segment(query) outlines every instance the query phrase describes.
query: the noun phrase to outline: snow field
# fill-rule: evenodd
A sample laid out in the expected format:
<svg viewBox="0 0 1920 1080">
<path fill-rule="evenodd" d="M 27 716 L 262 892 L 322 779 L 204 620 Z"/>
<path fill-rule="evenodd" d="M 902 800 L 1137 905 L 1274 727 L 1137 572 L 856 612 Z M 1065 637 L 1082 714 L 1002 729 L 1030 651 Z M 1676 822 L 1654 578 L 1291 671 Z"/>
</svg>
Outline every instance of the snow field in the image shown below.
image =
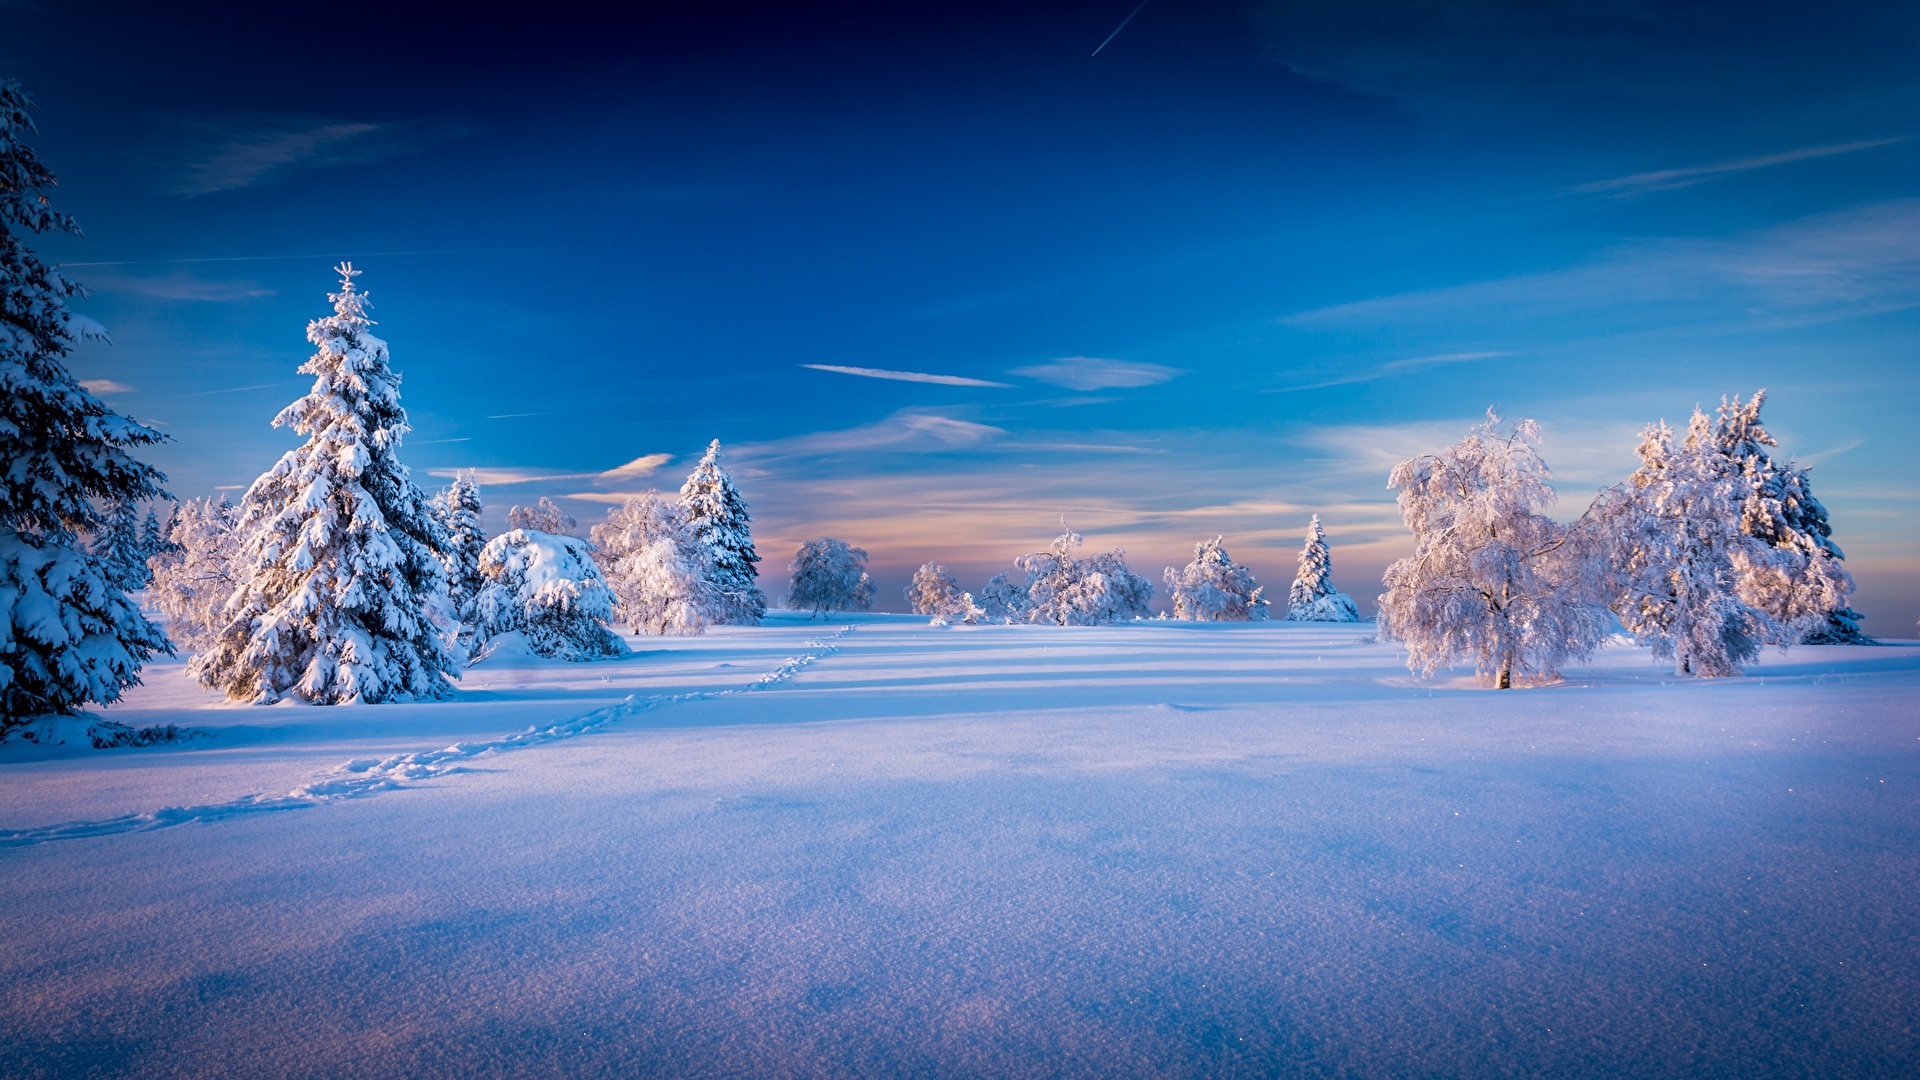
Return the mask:
<svg viewBox="0 0 1920 1080">
<path fill-rule="evenodd" d="M 899 617 L 857 616 L 835 650 L 760 692 L 727 695 L 840 626 L 788 621 L 691 639 L 629 639 L 643 654 L 588 666 L 532 661 L 470 670 L 455 703 L 343 708 L 218 708 L 161 668 L 110 717 L 141 724 L 163 715 L 216 734 L 185 747 L 0 762 L 0 828 L 179 806 L 193 783 L 236 795 L 293 788 L 255 778 L 492 740 L 646 695 L 696 694 L 520 751 L 472 756 L 451 771 L 325 806 L 0 850 L 0 1055 L 10 1074 L 571 1075 L 1906 1075 L 1920 1062 L 1912 1021 L 1920 976 L 1920 647 L 1811 647 L 1768 656 L 1749 679 L 1675 682 L 1641 650 L 1611 647 L 1556 688 L 1502 693 L 1409 679 L 1395 648 L 1361 642 L 1369 626 L 1258 624 L 931 628 Z M 227 757 L 190 782 L 180 763 Z"/>
</svg>

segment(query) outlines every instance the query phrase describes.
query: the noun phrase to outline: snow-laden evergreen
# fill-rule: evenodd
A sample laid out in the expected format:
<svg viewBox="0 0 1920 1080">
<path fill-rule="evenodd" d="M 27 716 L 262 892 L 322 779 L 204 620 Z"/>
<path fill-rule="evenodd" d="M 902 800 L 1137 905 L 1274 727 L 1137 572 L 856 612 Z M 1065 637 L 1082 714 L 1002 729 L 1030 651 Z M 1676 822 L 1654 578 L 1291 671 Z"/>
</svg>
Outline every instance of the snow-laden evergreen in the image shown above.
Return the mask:
<svg viewBox="0 0 1920 1080">
<path fill-rule="evenodd" d="M 627 654 L 625 643 L 605 625 L 614 619 L 615 598 L 595 564 L 590 543 L 578 537 L 515 528 L 488 541 L 479 561 L 486 583 L 474 601 L 476 655 L 498 649 L 506 635 L 520 635 L 527 650 L 536 655 L 572 661 L 585 661 Z"/>
<path fill-rule="evenodd" d="M 912 613 L 931 616 L 934 625 L 945 625 L 953 622 L 974 623 L 985 617 L 987 613 L 974 602 L 972 595 L 960 590 L 957 580 L 947 567 L 931 561 L 919 567 L 903 592 Z"/>
<path fill-rule="evenodd" d="M 1289 591 L 1288 609 L 1285 617 L 1288 621 L 1311 622 L 1359 622 L 1358 606 L 1348 595 L 1337 591 L 1331 581 L 1331 555 L 1319 517 L 1316 513 L 1311 519 L 1304 545 L 1298 561 L 1298 569 Z"/>
<path fill-rule="evenodd" d="M 1017 584 L 1006 578 L 996 578 L 985 591 L 994 595 L 994 610 L 1005 610 L 1007 621 L 1062 625 L 1097 625 L 1150 617 L 1151 582 L 1131 572 L 1122 549 L 1103 551 L 1082 559 L 1073 553 L 1084 544 L 1081 535 L 1068 530 L 1054 540 L 1048 550 L 1016 557 L 1013 565 L 1024 574 L 1024 582 Z"/>
<path fill-rule="evenodd" d="M 578 520 L 559 507 L 550 498 L 542 496 L 536 505 L 531 507 L 516 505 L 510 508 L 506 517 L 508 529 L 521 529 L 557 535 L 578 536 Z"/>
<path fill-rule="evenodd" d="M 143 547 L 141 541 L 137 506 L 130 500 L 113 500 L 105 521 L 92 540 L 89 550 L 101 563 L 110 583 L 126 593 L 145 587 L 147 577 Z"/>
<path fill-rule="evenodd" d="M 444 529 L 445 545 L 439 554 L 447 576 L 449 598 L 463 619 L 469 620 L 473 599 L 486 582 L 479 568 L 480 553 L 488 541 L 481 521 L 483 506 L 478 486 L 469 476 L 459 475 L 436 498 L 434 507 Z"/>
<path fill-rule="evenodd" d="M 73 378 L 64 361 L 78 337 L 105 337 L 97 324 L 68 310 L 66 300 L 86 295 L 80 286 L 47 265 L 23 242 L 22 233 L 80 233 L 70 216 L 54 210 L 48 196 L 56 181 L 26 142 L 35 132 L 32 101 L 15 81 L 0 79 L 0 736 L 35 715 L 70 713 L 88 702 L 111 703 L 137 681 L 141 665 L 168 646 L 160 630 L 142 616 L 111 567 L 79 545 L 81 535 L 96 534 L 107 524 L 98 505 L 117 505 L 160 495 L 161 473 L 132 455 L 166 437 L 110 410 Z"/>
<path fill-rule="evenodd" d="M 151 570 L 147 564 L 149 560 L 167 549 L 166 531 L 161 524 L 155 510 L 150 507 L 143 520 L 140 531 L 139 550 L 142 567 L 142 583 L 151 581 Z"/>
<path fill-rule="evenodd" d="M 1487 420 L 1459 443 L 1441 452 L 1404 461 L 1392 471 L 1389 486 L 1397 489 L 1400 511 L 1414 535 L 1415 554 L 1388 567 L 1378 604 L 1381 637 L 1405 644 L 1410 668 L 1426 676 L 1461 659 L 1471 660 L 1483 681 L 1498 688 L 1553 679 L 1564 664 L 1591 654 L 1609 629 L 1603 607 L 1592 598 L 1588 561 L 1572 530 L 1538 512 L 1553 502 L 1547 466 L 1535 447 L 1540 429 L 1532 420 L 1521 420 L 1504 433 L 1491 409 Z"/>
<path fill-rule="evenodd" d="M 839 539 L 825 537 L 809 540 L 802 544 L 789 564 L 790 581 L 788 607 L 794 610 L 806 610 L 817 614 L 835 611 L 863 611 L 871 609 L 874 591 L 873 583 L 866 571 L 868 552 Z"/>
<path fill-rule="evenodd" d="M 165 542 L 148 563 L 152 574 L 149 599 L 166 617 L 166 633 L 177 648 L 196 655 L 210 648 L 227 622 L 222 612 L 243 581 L 245 568 L 239 557 L 238 510 L 224 498 L 190 500 L 176 506 Z"/>
<path fill-rule="evenodd" d="M 1172 619 L 1192 621 L 1264 621 L 1269 617 L 1267 601 L 1250 568 L 1234 562 L 1223 546 L 1223 537 L 1217 536 L 1196 545 L 1193 560 L 1183 569 L 1165 568 L 1163 579 L 1169 591 Z"/>
<path fill-rule="evenodd" d="M 231 699 L 267 703 L 291 696 L 316 704 L 426 700 L 447 697 L 456 660 L 429 610 L 443 603 L 447 578 L 436 553 L 447 545 L 436 516 L 396 453 L 409 428 L 385 342 L 371 334 L 366 301 L 352 280 L 359 273 L 343 263 L 332 315 L 309 323 L 307 337 L 317 350 L 299 370 L 316 378 L 311 391 L 275 416 L 274 427 L 289 427 L 308 438 L 255 481 L 242 500 L 239 525 L 244 580 L 226 609 L 227 624 L 191 668 L 206 685 L 223 690 Z"/>
<path fill-rule="evenodd" d="M 716 614 L 715 622 L 754 626 L 765 616 L 766 600 L 757 583 L 758 556 L 753 543 L 746 505 L 729 475 L 719 464 L 720 442 L 713 439 L 702 458 L 680 489 L 680 499 L 709 568 L 710 581 L 724 599 L 723 609 Z"/>
<path fill-rule="evenodd" d="M 651 490 L 641 497 L 609 510 L 607 521 L 590 529 L 594 557 L 615 596 L 620 617 L 635 634 L 692 635 L 703 633 L 724 601 L 711 584 L 703 553 L 679 505 Z"/>
</svg>

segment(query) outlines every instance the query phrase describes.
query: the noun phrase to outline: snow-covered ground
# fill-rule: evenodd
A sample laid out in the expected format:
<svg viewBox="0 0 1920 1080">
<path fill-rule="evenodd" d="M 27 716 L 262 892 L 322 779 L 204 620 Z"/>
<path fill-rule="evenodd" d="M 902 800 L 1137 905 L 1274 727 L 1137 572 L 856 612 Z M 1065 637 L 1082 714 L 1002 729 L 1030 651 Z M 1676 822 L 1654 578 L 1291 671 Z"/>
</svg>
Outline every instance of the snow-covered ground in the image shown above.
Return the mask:
<svg viewBox="0 0 1920 1080">
<path fill-rule="evenodd" d="M 869 615 L 824 625 L 786 617 L 693 639 L 628 639 L 635 656 L 587 665 L 499 657 L 468 671 L 455 704 L 329 708 L 220 706 L 165 664 L 107 716 L 130 724 L 179 723 L 206 733 L 183 745 L 106 751 L 0 746 L 0 1074 L 41 1075 L 1542 1075 L 1909 1076 L 1920 1073 L 1920 646 L 1793 649 L 1730 681 L 1675 681 L 1642 651 L 1616 646 L 1554 688 L 1501 693 L 1417 680 L 1362 626 L 1136 624 L 1109 628 L 927 627 L 921 619 Z"/>
</svg>

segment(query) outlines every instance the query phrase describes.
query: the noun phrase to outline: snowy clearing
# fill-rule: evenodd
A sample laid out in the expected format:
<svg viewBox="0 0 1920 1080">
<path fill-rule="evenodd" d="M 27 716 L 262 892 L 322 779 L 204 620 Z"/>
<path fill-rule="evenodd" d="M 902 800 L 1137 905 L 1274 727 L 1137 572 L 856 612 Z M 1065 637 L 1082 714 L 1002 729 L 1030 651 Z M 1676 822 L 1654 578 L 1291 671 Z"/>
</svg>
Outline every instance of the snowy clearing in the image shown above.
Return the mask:
<svg viewBox="0 0 1920 1080">
<path fill-rule="evenodd" d="M 626 638 L 633 655 L 584 665 L 501 655 L 468 671 L 451 703 L 332 707 L 219 705 L 167 662 L 105 716 L 132 725 L 175 723 L 204 733 L 183 745 L 103 751 L 0 746 L 0 1060 L 7 1075 L 1192 1075 L 1349 1074 L 1914 1075 L 1920 1055 L 1920 645 L 1771 650 L 1746 679 L 1676 680 L 1644 651 L 1613 645 L 1554 688 L 1494 693 L 1460 677 L 1421 683 L 1365 624 L 1138 624 L 1099 628 L 926 626 L 924 619 L 879 615 L 812 621 L 779 612 L 763 628 L 717 627 L 703 638 Z"/>
</svg>

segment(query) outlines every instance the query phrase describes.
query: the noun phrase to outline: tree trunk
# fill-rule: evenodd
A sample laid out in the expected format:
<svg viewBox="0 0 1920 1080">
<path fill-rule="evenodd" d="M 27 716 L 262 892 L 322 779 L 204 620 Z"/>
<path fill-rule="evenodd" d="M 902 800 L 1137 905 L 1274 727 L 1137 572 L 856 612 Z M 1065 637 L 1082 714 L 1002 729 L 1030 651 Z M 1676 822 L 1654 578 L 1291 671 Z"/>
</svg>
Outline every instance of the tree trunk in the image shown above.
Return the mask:
<svg viewBox="0 0 1920 1080">
<path fill-rule="evenodd" d="M 1512 687 L 1511 662 L 1503 660 L 1497 679 L 1496 688 L 1504 690 Z"/>
</svg>

